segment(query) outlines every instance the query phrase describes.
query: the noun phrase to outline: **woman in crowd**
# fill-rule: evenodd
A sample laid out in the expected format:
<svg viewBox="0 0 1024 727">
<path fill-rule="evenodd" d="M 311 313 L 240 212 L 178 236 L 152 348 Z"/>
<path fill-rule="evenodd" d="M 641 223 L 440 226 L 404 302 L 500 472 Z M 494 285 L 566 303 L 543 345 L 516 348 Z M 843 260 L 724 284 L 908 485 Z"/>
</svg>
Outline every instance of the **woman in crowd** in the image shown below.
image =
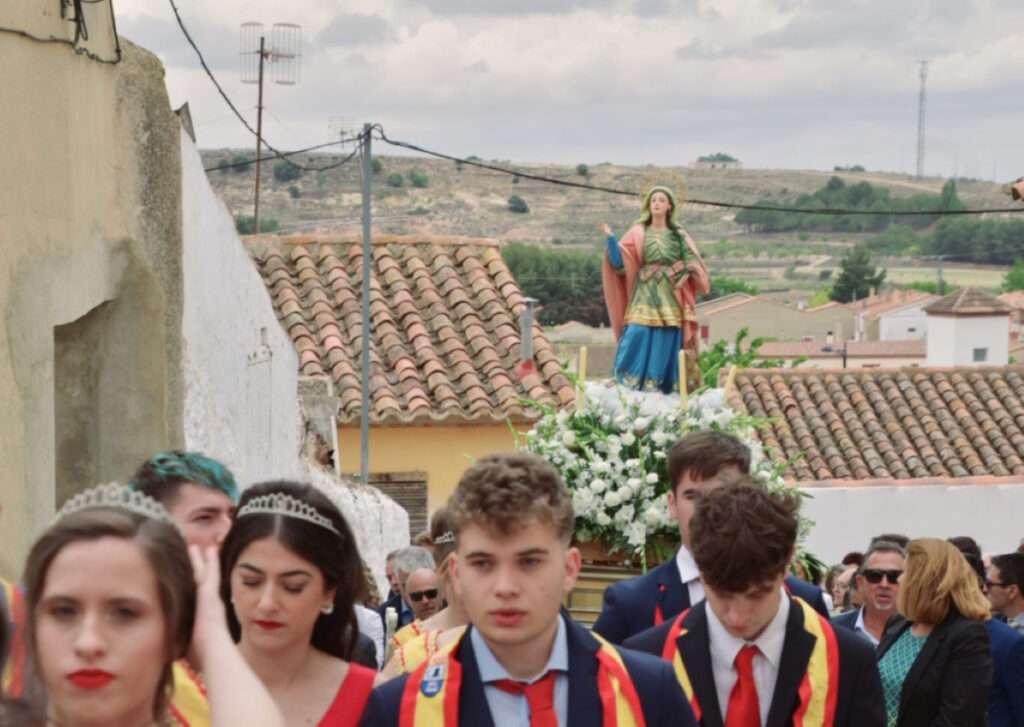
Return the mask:
<svg viewBox="0 0 1024 727">
<path fill-rule="evenodd" d="M 241 497 L 233 526 L 222 546 L 221 563 L 225 576 L 221 594 L 228 607 L 228 624 L 247 663 L 269 689 L 289 725 L 318 725 L 322 727 L 352 727 L 357 726 L 377 672 L 350 662 L 359 632 L 353 606 L 363 593 L 362 563 L 354 537 L 342 514 L 324 494 L 309 485 L 281 481 L 251 486 Z"/>
<path fill-rule="evenodd" d="M 993 676 L 993 664 L 988 634 L 983 622 L 989 617 L 989 606 L 968 563 L 953 545 L 938 539 L 918 539 L 910 542 L 898 599 L 899 615 L 892 618 L 887 626 L 878 649 L 880 672 L 885 696 L 889 727 L 930 727 L 935 724 L 962 727 L 982 727 L 986 725 L 987 700 Z"/>
<path fill-rule="evenodd" d="M 394 652 L 378 680 L 382 682 L 414 670 L 442 647 L 457 640 L 464 630 L 468 619 L 460 601 L 454 591 L 448 573 L 455 550 L 455 541 L 447 508 L 443 506 L 432 515 L 430 531 L 433 556 L 437 565 L 438 580 L 447 606 L 420 624 L 421 633 L 402 644 L 393 644 Z"/>
<path fill-rule="evenodd" d="M 25 568 L 28 646 L 46 697 L 31 718 L 20 704 L 19 727 L 45 723 L 62 727 L 146 727 L 181 723 L 171 709 L 172 666 L 192 645 L 205 667 L 213 727 L 233 727 L 240 724 L 282 727 L 284 723 L 269 694 L 249 670 L 229 638 L 218 593 L 219 570 L 214 551 L 189 553 L 179 532 L 162 505 L 120 484 L 96 487 L 72 498 L 32 547 Z"/>
</svg>

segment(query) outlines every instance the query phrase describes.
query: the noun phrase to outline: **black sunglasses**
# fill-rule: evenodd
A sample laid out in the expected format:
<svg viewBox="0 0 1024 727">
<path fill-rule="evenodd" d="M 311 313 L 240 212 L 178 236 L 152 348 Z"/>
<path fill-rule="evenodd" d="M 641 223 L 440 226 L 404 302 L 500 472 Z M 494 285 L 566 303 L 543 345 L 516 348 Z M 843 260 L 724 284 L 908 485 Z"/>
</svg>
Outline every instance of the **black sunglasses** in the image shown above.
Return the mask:
<svg viewBox="0 0 1024 727">
<path fill-rule="evenodd" d="M 418 602 L 424 599 L 432 600 L 438 597 L 439 591 L 437 588 L 433 588 L 420 591 L 411 592 L 408 594 L 411 601 Z"/>
<path fill-rule="evenodd" d="M 899 580 L 903 573 L 903 570 L 893 569 L 894 570 L 867 569 L 860 574 L 871 584 L 880 584 L 884 576 L 888 580 L 890 584 L 898 584 Z"/>
<path fill-rule="evenodd" d="M 986 587 L 990 588 L 995 587 L 1003 587 L 1005 588 L 1007 584 L 986 580 L 985 583 Z"/>
</svg>

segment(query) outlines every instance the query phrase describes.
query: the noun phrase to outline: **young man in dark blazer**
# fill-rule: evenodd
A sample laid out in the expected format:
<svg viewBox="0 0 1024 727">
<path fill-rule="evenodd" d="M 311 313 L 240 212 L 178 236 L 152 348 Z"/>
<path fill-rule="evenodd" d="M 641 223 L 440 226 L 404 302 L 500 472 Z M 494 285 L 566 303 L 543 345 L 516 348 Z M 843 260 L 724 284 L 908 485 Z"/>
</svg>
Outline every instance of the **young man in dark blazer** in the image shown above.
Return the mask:
<svg viewBox="0 0 1024 727">
<path fill-rule="evenodd" d="M 727 433 L 712 431 L 703 431 L 687 435 L 671 448 L 667 457 L 668 477 L 674 488 L 668 495 L 668 505 L 671 513 L 678 523 L 682 544 L 674 557 L 643 575 L 616 583 L 606 589 L 601 613 L 592 629 L 613 643 L 622 643 L 629 637 L 672 618 L 704 598 L 704 592 L 690 548 L 690 521 L 697 501 L 701 494 L 749 475 L 751 461 L 749 449 L 737 438 Z M 820 588 L 791 576 L 786 578 L 786 590 L 806 601 L 822 614 L 828 617 L 828 611 Z"/>
<path fill-rule="evenodd" d="M 386 683 L 373 691 L 362 721 L 363 727 L 397 727 L 404 724 L 449 727 L 587 727 L 616 724 L 620 727 L 698 727 L 670 666 L 657 658 L 616 648 L 577 625 L 561 607 L 563 596 L 574 587 L 581 565 L 580 551 L 570 546 L 574 520 L 571 497 L 557 472 L 542 459 L 524 452 L 486 456 L 466 471 L 448 505 L 457 546 L 449 574 L 471 623 L 458 641 L 438 652 L 414 672 Z"/>
<path fill-rule="evenodd" d="M 794 553 L 798 524 L 799 497 L 791 493 L 772 493 L 748 480 L 714 489 L 699 499 L 691 524 L 691 545 L 707 598 L 668 622 L 626 640 L 625 647 L 660 655 L 670 661 L 703 727 L 860 727 L 885 727 L 886 717 L 882 689 L 873 649 L 867 641 L 846 629 L 835 628 L 805 601 L 784 589 L 785 574 Z"/>
</svg>

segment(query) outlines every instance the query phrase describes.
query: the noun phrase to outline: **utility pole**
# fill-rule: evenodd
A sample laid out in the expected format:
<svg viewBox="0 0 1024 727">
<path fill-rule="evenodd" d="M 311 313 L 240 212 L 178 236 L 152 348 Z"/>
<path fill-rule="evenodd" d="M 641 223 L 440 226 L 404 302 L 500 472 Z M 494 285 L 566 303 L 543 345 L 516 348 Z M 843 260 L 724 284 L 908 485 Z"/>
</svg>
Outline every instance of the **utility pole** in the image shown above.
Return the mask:
<svg viewBox="0 0 1024 727">
<path fill-rule="evenodd" d="M 259 207 L 262 148 L 263 143 L 262 128 L 264 81 L 264 66 L 270 62 L 275 83 L 282 85 L 295 85 L 299 79 L 299 61 L 301 57 L 301 26 L 289 23 L 273 24 L 270 49 L 267 45 L 262 23 L 248 22 L 241 25 L 240 51 L 242 83 L 258 83 L 257 124 L 254 195 L 254 233 L 260 233 L 260 211 Z"/>
<path fill-rule="evenodd" d="M 924 175 L 925 141 L 926 97 L 926 83 L 928 72 L 928 60 L 919 61 L 920 65 L 920 84 L 918 118 L 917 163 L 916 175 L 918 179 L 923 179 Z"/>
<path fill-rule="evenodd" d="M 372 173 L 371 156 L 371 124 L 364 124 L 361 141 L 362 223 L 363 245 L 362 266 L 362 343 L 361 380 L 362 394 L 361 417 L 361 480 L 364 485 L 369 485 L 369 418 L 371 402 L 370 391 L 370 356 L 371 318 L 370 313 L 371 273 L 373 262 L 371 219 L 372 209 L 371 186 Z"/>
</svg>

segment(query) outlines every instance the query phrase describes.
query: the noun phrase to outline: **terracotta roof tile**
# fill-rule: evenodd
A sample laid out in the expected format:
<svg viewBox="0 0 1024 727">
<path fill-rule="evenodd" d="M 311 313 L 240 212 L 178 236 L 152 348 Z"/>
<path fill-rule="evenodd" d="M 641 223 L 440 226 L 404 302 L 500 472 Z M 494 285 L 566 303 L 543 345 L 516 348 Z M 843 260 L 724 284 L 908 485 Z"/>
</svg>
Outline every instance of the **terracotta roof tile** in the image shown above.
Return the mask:
<svg viewBox="0 0 1024 727">
<path fill-rule="evenodd" d="M 374 240 L 371 292 L 371 397 L 373 422 L 440 420 L 500 420 L 508 416 L 534 419 L 540 412 L 525 412 L 520 400 L 526 396 L 556 407 L 573 404 L 576 394 L 540 326 L 533 329 L 536 371 L 521 381 L 516 374 L 520 342 L 518 319 L 524 300 L 494 241 L 436 237 L 414 238 L 381 237 Z M 279 238 L 264 236 L 254 239 L 250 251 L 271 294 L 277 313 L 295 346 L 303 374 L 331 376 L 337 385 L 341 422 L 358 420 L 361 404 L 360 384 L 362 251 L 359 242 L 345 238 L 297 236 Z"/>
<path fill-rule="evenodd" d="M 760 433 L 761 440 L 778 461 L 793 460 L 787 475 L 798 481 L 885 482 L 977 477 L 1005 477 L 1024 474 L 1024 375 L 1022 366 L 951 369 L 797 370 L 744 370 L 737 373 L 730 403 L 745 414 L 773 419 Z"/>
</svg>

